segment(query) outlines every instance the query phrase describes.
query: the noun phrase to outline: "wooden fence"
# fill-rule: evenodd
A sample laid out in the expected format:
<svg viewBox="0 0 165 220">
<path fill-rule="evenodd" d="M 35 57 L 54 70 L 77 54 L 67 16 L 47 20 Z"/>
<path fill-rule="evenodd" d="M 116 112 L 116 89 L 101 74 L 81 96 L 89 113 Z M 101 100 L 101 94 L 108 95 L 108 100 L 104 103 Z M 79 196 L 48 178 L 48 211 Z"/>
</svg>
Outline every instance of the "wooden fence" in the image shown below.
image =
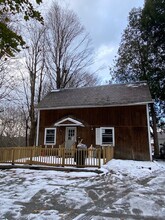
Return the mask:
<svg viewBox="0 0 165 220">
<path fill-rule="evenodd" d="M 108 146 L 108 147 L 101 148 L 85 149 L 78 149 L 54 148 L 50 148 L 30 147 L 26 147 L 4 148 L 0 148 L 0 163 L 22 164 L 37 165 L 59 166 L 65 166 L 86 167 L 101 167 L 101 165 L 106 163 L 113 158 L 113 147 Z"/>
</svg>

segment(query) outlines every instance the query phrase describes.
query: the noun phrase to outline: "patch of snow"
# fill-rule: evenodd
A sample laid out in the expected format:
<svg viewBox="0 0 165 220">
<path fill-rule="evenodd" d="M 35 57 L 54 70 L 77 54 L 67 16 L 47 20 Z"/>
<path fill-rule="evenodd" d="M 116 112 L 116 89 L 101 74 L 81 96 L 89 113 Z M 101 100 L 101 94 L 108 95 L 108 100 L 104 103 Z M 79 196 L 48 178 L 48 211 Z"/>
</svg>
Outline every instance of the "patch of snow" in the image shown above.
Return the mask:
<svg viewBox="0 0 165 220">
<path fill-rule="evenodd" d="M 61 217 L 63 217 L 59 215 L 58 211 L 54 210 L 34 210 L 34 214 L 30 214 L 30 215 L 24 217 L 28 220 L 32 220 L 36 219 L 41 220 L 49 220 L 47 219 L 52 220 L 61 220 Z"/>
<path fill-rule="evenodd" d="M 140 178 L 149 176 L 154 172 L 163 169 L 165 169 L 165 162 L 164 164 L 160 162 L 141 161 L 125 160 L 117 160 L 113 159 L 106 164 L 102 166 L 101 170 L 104 172 L 112 172 L 122 178 L 123 178 L 123 175 L 129 175 L 129 177 Z"/>
<path fill-rule="evenodd" d="M 146 85 L 148 84 L 146 82 L 142 82 L 140 83 L 135 84 L 137 83 L 132 83 L 125 85 L 128 87 L 133 87 L 134 88 Z"/>
<path fill-rule="evenodd" d="M 156 203 L 156 198 L 155 200 L 154 196 L 150 197 L 150 199 L 148 199 L 148 194 L 144 195 L 146 194 L 133 193 L 131 193 L 125 198 L 122 199 L 126 201 L 129 203 L 130 203 L 130 210 L 131 214 L 135 214 L 140 213 L 144 216 L 155 216 L 160 217 L 165 216 L 165 207 L 163 210 L 160 204 Z M 124 201 L 120 201 L 120 204 L 124 203 L 122 202 Z M 119 200 L 116 204 L 118 203 L 119 205 Z M 160 214 L 160 209 L 161 211 L 162 209 L 161 213 Z"/>
<path fill-rule="evenodd" d="M 93 172 L 66 172 L 58 171 L 22 169 L 0 170 L 0 193 L 1 197 L 0 204 L 0 219 L 27 219 L 29 220 L 36 219 L 40 220 L 69 219 L 68 216 L 72 213 L 77 213 L 77 216 L 71 217 L 70 218 L 76 220 L 83 218 L 87 220 L 86 213 L 95 211 L 95 214 L 89 219 L 100 219 L 98 213 L 102 213 L 102 219 L 114 219 L 105 215 L 103 214 L 113 213 L 124 214 L 130 216 L 141 216 L 141 220 L 145 216 L 149 218 L 154 216 L 162 219 L 165 215 L 165 193 L 164 189 L 165 179 L 165 162 L 159 161 L 150 162 L 126 160 L 117 160 L 113 159 L 101 167 L 103 174 L 97 174 Z M 7 218 L 7 217 L 10 213 L 11 218 Z M 117 216 L 115 219 L 122 219 Z M 26 209 L 26 213 L 22 212 Z M 30 212 L 28 209 L 30 206 Z"/>
<path fill-rule="evenodd" d="M 71 210 L 74 206 L 74 209 L 79 209 L 80 207 L 85 205 L 89 203 L 90 201 L 91 203 L 91 199 L 89 198 L 88 197 L 84 189 L 78 188 L 79 189 L 71 188 L 70 188 L 66 191 L 62 192 L 62 195 L 59 201 L 60 201 L 61 204 L 66 204 Z"/>
</svg>

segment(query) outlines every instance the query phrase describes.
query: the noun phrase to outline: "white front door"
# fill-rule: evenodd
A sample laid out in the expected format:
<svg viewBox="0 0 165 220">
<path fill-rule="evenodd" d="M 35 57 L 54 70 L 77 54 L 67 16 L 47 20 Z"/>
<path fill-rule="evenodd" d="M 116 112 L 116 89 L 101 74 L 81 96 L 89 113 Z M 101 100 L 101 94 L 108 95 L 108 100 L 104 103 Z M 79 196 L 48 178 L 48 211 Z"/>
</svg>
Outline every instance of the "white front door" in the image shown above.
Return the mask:
<svg viewBox="0 0 165 220">
<path fill-rule="evenodd" d="M 76 127 L 66 127 L 65 143 L 65 145 L 66 148 L 71 148 L 71 147 L 76 141 Z"/>
</svg>

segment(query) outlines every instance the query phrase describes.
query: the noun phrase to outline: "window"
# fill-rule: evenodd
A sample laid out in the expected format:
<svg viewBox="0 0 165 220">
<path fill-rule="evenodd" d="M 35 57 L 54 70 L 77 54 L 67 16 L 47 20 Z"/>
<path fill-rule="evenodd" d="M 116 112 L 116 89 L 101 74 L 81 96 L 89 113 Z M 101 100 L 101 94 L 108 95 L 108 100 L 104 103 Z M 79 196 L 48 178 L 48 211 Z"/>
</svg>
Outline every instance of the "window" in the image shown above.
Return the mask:
<svg viewBox="0 0 165 220">
<path fill-rule="evenodd" d="M 101 128 L 101 138 L 103 146 L 105 144 L 113 144 L 113 132 L 111 128 Z"/>
<path fill-rule="evenodd" d="M 68 140 L 73 140 L 73 137 L 75 140 L 75 128 L 68 128 Z"/>
<path fill-rule="evenodd" d="M 56 129 L 54 128 L 46 128 L 45 131 L 45 137 L 44 144 L 47 145 L 52 145 L 56 144 Z"/>
<path fill-rule="evenodd" d="M 115 145 L 114 141 L 115 143 L 114 138 L 114 128 L 110 127 L 102 127 L 100 128 L 96 128 L 96 145 L 112 145 L 114 146 Z"/>
</svg>

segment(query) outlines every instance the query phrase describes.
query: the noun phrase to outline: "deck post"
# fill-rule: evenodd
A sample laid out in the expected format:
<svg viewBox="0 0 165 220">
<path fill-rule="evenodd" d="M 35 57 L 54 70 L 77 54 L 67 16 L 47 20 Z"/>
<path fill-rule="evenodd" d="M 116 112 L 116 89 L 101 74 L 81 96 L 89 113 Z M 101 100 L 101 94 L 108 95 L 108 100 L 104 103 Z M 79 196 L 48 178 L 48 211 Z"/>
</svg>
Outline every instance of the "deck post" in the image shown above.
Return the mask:
<svg viewBox="0 0 165 220">
<path fill-rule="evenodd" d="M 61 149 L 62 157 L 62 165 L 64 168 L 65 162 L 65 148 L 63 148 Z"/>
<path fill-rule="evenodd" d="M 103 164 L 107 163 L 106 162 L 106 158 L 105 149 L 103 146 L 102 150 L 103 154 Z"/>
<path fill-rule="evenodd" d="M 12 149 L 12 165 L 14 165 L 14 153 L 15 153 L 14 149 Z"/>
<path fill-rule="evenodd" d="M 32 161 L 33 153 L 33 148 L 31 148 L 30 151 L 30 160 L 29 165 L 32 165 Z"/>
<path fill-rule="evenodd" d="M 99 148 L 99 153 L 98 151 L 99 155 L 98 153 L 99 165 L 99 169 L 101 166 L 101 148 Z"/>
</svg>

